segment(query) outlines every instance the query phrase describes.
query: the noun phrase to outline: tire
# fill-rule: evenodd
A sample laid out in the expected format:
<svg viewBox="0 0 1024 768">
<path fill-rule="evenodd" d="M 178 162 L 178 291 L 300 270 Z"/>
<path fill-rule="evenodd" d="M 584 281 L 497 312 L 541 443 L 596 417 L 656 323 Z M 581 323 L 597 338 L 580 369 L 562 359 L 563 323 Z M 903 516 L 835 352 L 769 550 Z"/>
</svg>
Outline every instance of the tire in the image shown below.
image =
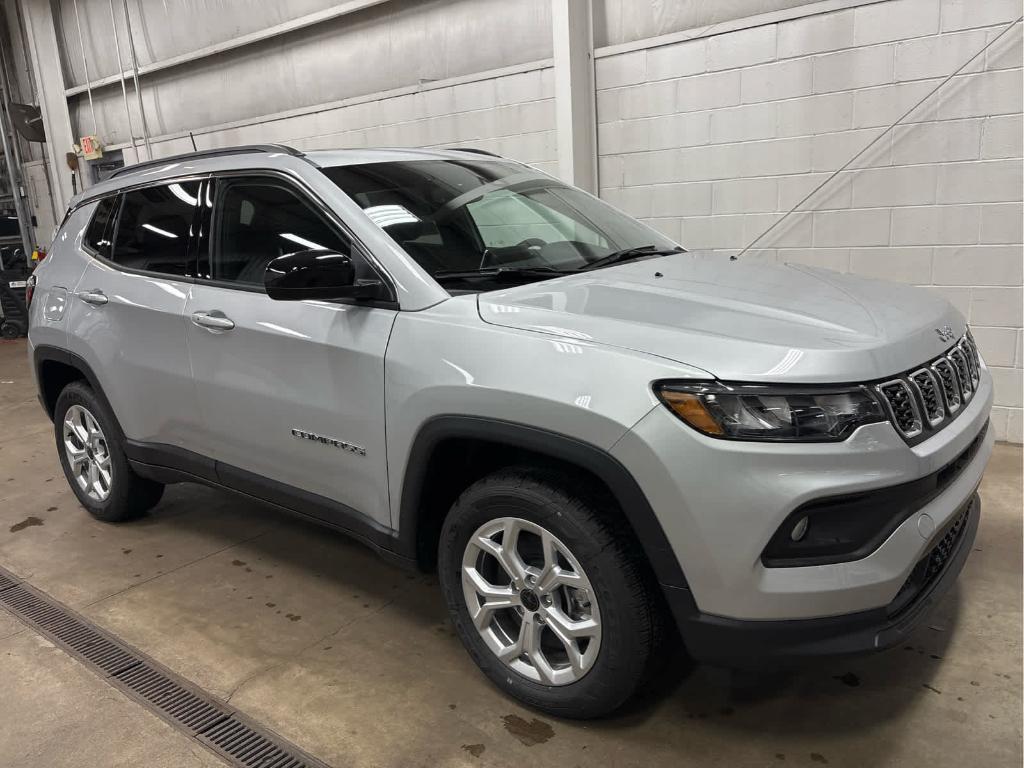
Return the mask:
<svg viewBox="0 0 1024 768">
<path fill-rule="evenodd" d="M 5 320 L 0 325 L 0 337 L 7 339 L 15 339 L 25 335 L 25 329 L 24 324 L 16 320 Z"/>
<path fill-rule="evenodd" d="M 529 706 L 555 716 L 583 719 L 605 716 L 623 705 L 641 688 L 666 656 L 662 652 L 668 633 L 661 597 L 631 531 L 599 495 L 586 488 L 586 481 L 567 474 L 526 467 L 500 470 L 478 481 L 463 492 L 444 521 L 439 546 L 439 578 L 453 624 L 472 658 L 493 683 Z M 480 606 L 479 578 L 483 576 L 488 590 L 505 579 L 499 558 L 490 551 L 494 542 L 504 548 L 506 537 L 516 530 L 519 559 L 535 573 L 520 582 L 537 587 L 532 594 L 516 593 L 519 586 L 513 579 L 504 589 L 511 597 L 492 595 L 496 605 L 507 600 L 513 607 L 480 612 L 476 620 L 487 627 L 479 631 L 471 613 L 470 600 Z M 576 574 L 586 589 L 559 587 L 545 594 L 536 574 L 554 559 L 562 576 Z M 555 634 L 556 627 L 565 635 L 566 616 L 591 633 L 596 620 L 599 631 L 583 640 L 573 640 L 578 668 L 569 663 L 570 647 Z M 529 653 L 504 662 L 497 653 L 514 656 L 534 629 L 546 661 L 534 664 Z M 555 559 L 537 554 L 546 540 L 558 551 Z M 480 548 L 481 535 L 493 543 Z"/>
<path fill-rule="evenodd" d="M 131 468 L 124 452 L 124 437 L 116 420 L 106 405 L 85 382 L 77 381 L 66 386 L 58 397 L 54 412 L 55 439 L 62 467 L 69 484 L 82 506 L 94 517 L 105 522 L 119 522 L 139 517 L 158 503 L 163 493 L 164 485 L 137 475 Z M 72 466 L 72 451 L 81 459 Z M 107 469 L 93 471 L 91 465 Z M 85 434 L 91 435 L 87 440 L 81 437 Z"/>
</svg>

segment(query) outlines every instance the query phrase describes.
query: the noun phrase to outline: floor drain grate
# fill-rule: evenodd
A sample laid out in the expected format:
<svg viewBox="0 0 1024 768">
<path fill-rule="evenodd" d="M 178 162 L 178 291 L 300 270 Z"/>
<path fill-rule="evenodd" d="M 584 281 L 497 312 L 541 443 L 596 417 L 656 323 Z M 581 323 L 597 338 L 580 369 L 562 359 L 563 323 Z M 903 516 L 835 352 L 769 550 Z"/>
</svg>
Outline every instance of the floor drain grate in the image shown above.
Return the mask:
<svg viewBox="0 0 1024 768">
<path fill-rule="evenodd" d="M 90 668 L 108 682 L 173 725 L 184 731 L 230 764 L 244 768 L 329 768 L 324 764 L 267 729 L 251 721 L 236 711 L 117 639 L 49 596 L 22 582 L 0 568 L 0 605 Z"/>
<path fill-rule="evenodd" d="M 308 765 L 295 756 L 282 749 L 280 745 L 254 731 L 244 723 L 233 717 L 216 725 L 200 736 L 200 740 L 211 743 L 217 750 L 232 756 L 238 764 L 250 768 L 303 768 Z"/>
</svg>

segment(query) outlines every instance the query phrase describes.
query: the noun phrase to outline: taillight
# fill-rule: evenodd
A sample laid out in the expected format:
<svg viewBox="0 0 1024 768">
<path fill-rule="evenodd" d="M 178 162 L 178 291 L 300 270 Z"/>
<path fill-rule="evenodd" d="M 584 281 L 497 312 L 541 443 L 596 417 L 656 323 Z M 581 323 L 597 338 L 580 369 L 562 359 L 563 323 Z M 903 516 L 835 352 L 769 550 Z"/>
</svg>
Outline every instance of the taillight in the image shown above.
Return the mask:
<svg viewBox="0 0 1024 768">
<path fill-rule="evenodd" d="M 26 308 L 30 307 L 32 300 L 37 279 L 35 275 L 30 275 L 26 281 L 25 296 L 25 300 Z"/>
</svg>

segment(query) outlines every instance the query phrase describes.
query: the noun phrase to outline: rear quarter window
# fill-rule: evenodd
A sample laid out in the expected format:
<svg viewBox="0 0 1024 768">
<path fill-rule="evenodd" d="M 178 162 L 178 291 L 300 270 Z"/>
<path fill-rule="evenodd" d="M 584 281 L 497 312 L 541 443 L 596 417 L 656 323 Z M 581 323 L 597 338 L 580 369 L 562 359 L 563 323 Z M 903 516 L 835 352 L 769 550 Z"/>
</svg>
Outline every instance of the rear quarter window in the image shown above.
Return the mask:
<svg viewBox="0 0 1024 768">
<path fill-rule="evenodd" d="M 111 220 L 116 207 L 117 196 L 102 199 L 96 207 L 84 238 L 84 245 L 102 257 L 109 259 L 111 254 L 111 240 L 109 235 Z"/>
</svg>

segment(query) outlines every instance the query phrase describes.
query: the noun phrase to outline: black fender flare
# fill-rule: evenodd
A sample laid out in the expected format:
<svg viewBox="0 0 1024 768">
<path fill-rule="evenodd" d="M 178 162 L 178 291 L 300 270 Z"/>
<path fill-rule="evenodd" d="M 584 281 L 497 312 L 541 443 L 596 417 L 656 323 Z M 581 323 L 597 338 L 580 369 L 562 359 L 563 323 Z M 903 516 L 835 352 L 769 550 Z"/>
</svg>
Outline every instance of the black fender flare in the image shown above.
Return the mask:
<svg viewBox="0 0 1024 768">
<path fill-rule="evenodd" d="M 108 399 L 98 378 L 89 364 L 80 356 L 67 350 L 47 345 L 41 345 L 34 348 L 33 355 L 33 365 L 35 370 L 39 399 L 52 422 L 53 413 L 46 401 L 44 390 L 43 363 L 49 361 L 59 362 L 80 372 L 98 398 L 102 401 L 111 414 L 115 414 L 114 420 L 122 438 L 124 437 L 119 421 L 116 417 L 116 413 Z"/>
<path fill-rule="evenodd" d="M 683 571 L 651 506 L 642 490 L 630 473 L 620 462 L 605 450 L 568 436 L 535 427 L 502 420 L 472 416 L 445 415 L 432 418 L 423 424 L 413 441 L 406 465 L 401 494 L 398 531 L 401 551 L 408 553 L 416 552 L 421 498 L 431 455 L 442 441 L 457 438 L 480 440 L 539 453 L 589 471 L 607 484 L 638 539 L 657 579 L 663 587 L 689 589 Z"/>
</svg>

